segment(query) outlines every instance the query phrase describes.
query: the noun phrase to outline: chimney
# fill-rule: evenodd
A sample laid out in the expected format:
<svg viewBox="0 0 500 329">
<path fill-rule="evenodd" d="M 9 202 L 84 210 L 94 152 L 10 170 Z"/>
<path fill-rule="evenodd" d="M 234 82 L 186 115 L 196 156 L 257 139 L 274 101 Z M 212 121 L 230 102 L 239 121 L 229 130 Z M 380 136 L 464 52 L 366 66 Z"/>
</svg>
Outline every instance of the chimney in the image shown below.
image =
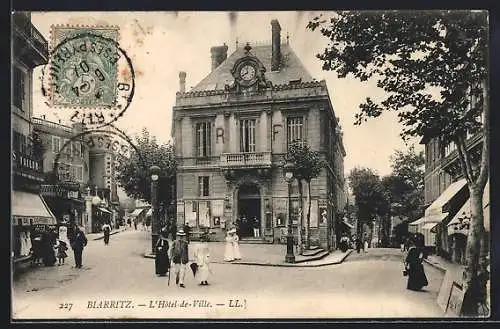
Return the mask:
<svg viewBox="0 0 500 329">
<path fill-rule="evenodd" d="M 185 86 L 186 72 L 182 71 L 179 73 L 179 77 L 180 91 L 181 93 L 185 93 Z"/>
<path fill-rule="evenodd" d="M 212 71 L 218 67 L 227 57 L 228 46 L 224 43 L 223 46 L 215 46 L 211 48 L 211 53 L 212 65 L 211 69 Z"/>
<path fill-rule="evenodd" d="M 281 53 L 280 44 L 281 46 L 281 35 L 280 37 L 281 28 L 279 23 L 277 19 L 273 19 L 271 22 L 272 30 L 272 52 L 271 67 L 271 71 L 277 71 L 280 69 Z"/>
</svg>

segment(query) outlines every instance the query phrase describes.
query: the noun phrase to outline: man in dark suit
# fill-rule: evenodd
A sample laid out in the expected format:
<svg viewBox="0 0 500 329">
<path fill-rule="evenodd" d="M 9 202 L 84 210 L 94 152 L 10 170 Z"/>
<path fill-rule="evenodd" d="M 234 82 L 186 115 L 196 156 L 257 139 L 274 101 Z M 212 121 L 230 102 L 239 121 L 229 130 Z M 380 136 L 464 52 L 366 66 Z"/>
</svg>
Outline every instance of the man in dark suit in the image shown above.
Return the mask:
<svg viewBox="0 0 500 329">
<path fill-rule="evenodd" d="M 173 241 L 171 258 L 173 263 L 173 268 L 176 279 L 176 284 L 178 284 L 181 288 L 185 288 L 184 283 L 184 279 L 186 270 L 186 266 L 189 260 L 188 245 L 187 241 L 185 240 L 186 234 L 182 229 L 177 232 L 177 240 Z"/>
<path fill-rule="evenodd" d="M 82 268 L 82 255 L 84 247 L 87 245 L 87 239 L 84 233 L 80 227 L 76 226 L 76 229 L 74 238 L 71 244 L 71 246 L 74 252 L 75 262 L 75 267 L 78 268 Z"/>
</svg>

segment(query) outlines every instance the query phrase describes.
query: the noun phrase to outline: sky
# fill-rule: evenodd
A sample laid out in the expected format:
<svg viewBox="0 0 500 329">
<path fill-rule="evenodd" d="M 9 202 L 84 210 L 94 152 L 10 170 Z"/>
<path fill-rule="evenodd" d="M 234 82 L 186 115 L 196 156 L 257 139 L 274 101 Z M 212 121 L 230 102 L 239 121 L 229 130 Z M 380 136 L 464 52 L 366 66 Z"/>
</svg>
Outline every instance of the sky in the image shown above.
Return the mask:
<svg viewBox="0 0 500 329">
<path fill-rule="evenodd" d="M 136 89 L 134 97 L 124 116 L 115 125 L 131 136 L 137 135 L 144 126 L 160 141 L 167 142 L 171 137 L 172 108 L 175 104 L 175 94 L 179 89 L 179 71 L 187 72 L 186 85 L 187 91 L 208 75 L 211 69 L 211 59 L 210 48 L 225 43 L 229 46 L 228 56 L 235 50 L 236 40 L 241 43 L 271 42 L 271 20 L 276 18 L 280 21 L 282 40 L 288 35 L 290 45 L 315 80 L 326 80 L 333 107 L 344 132 L 344 144 L 347 154 L 344 160 L 345 176 L 352 168 L 360 166 L 372 168 L 382 176 L 390 173 L 390 156 L 396 151 L 408 148 L 399 136 L 401 128 L 394 113 L 386 113 L 359 126 L 354 126 L 354 115 L 359 112 L 359 105 L 368 97 L 375 99 L 383 97 L 384 92 L 377 88 L 374 81 L 362 83 L 352 78 L 339 79 L 335 72 L 326 72 L 321 69 L 322 64 L 315 56 L 328 45 L 328 40 L 317 31 L 306 30 L 307 22 L 321 12 L 280 12 L 63 12 L 48 12 L 32 13 L 32 22 L 46 39 L 50 40 L 51 26 L 56 24 L 83 25 L 114 25 L 119 27 L 120 35 L 119 44 L 131 58 L 136 74 Z M 35 116 L 45 115 L 46 120 L 68 123 L 68 111 L 49 108 L 41 91 L 41 66 L 34 70 L 33 107 Z M 325 16 L 330 17 L 333 12 L 324 12 Z M 417 143 L 417 151 L 423 147 Z"/>
</svg>

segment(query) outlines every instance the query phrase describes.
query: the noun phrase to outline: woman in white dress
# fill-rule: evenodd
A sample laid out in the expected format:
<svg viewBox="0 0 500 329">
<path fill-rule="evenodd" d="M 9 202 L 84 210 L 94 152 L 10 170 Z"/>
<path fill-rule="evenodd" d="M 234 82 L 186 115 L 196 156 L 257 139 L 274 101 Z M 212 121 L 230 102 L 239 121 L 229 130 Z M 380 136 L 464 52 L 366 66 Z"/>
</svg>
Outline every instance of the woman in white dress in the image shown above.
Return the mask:
<svg viewBox="0 0 500 329">
<path fill-rule="evenodd" d="M 208 285 L 208 281 L 209 275 L 211 271 L 210 268 L 209 249 L 207 243 L 203 243 L 196 249 L 194 255 L 197 265 L 198 265 L 196 274 L 195 276 L 196 280 L 200 282 L 200 285 Z"/>
<path fill-rule="evenodd" d="M 239 238 L 237 234 L 236 233 L 236 229 L 232 229 L 233 239 L 234 258 L 235 260 L 239 260 L 242 258 L 241 255 L 239 247 Z"/>
<path fill-rule="evenodd" d="M 225 239 L 226 243 L 225 251 L 224 256 L 224 261 L 230 262 L 235 260 L 234 253 L 233 240 L 234 240 L 232 232 L 233 232 L 232 229 L 227 232 L 227 235 Z"/>
</svg>

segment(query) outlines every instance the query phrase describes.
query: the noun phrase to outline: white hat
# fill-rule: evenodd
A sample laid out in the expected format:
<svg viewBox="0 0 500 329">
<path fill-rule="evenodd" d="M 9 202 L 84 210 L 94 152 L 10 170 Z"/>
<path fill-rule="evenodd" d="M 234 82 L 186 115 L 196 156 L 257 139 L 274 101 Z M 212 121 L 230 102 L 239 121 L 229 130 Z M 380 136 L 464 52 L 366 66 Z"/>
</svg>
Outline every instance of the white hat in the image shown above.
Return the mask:
<svg viewBox="0 0 500 329">
<path fill-rule="evenodd" d="M 185 236 L 186 234 L 183 229 L 180 229 L 177 233 L 177 235 L 181 236 Z"/>
</svg>

